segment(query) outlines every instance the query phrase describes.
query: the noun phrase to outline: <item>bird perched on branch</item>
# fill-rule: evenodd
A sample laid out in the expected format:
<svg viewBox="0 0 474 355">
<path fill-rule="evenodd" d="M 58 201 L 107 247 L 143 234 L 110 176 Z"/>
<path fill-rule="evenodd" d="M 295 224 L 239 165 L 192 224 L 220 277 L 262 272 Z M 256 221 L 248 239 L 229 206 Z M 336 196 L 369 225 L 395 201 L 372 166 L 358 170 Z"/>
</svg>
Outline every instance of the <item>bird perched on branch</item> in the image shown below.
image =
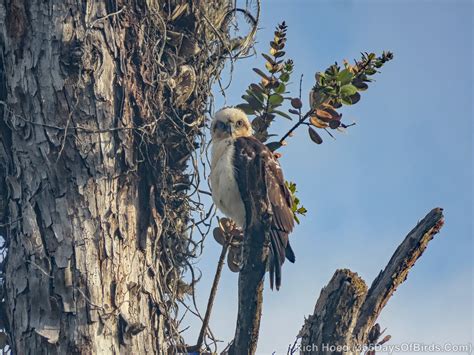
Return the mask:
<svg viewBox="0 0 474 355">
<path fill-rule="evenodd" d="M 253 178 L 246 175 L 255 162 L 255 157 L 259 157 L 263 165 L 267 198 L 270 204 L 272 218 L 270 232 L 270 252 L 268 264 L 270 275 L 270 285 L 273 290 L 274 283 L 277 290 L 281 287 L 281 267 L 286 258 L 293 263 L 296 259 L 288 238 L 294 226 L 294 218 L 292 210 L 292 196 L 285 183 L 280 165 L 270 149 L 252 135 L 252 128 L 248 118 L 242 110 L 235 108 L 224 108 L 216 113 L 211 125 L 212 145 L 212 152 L 210 182 L 212 190 L 212 198 L 218 209 L 245 231 L 246 213 L 246 208 L 243 201 L 249 196 L 262 195 L 260 191 L 251 191 L 246 182 Z"/>
</svg>

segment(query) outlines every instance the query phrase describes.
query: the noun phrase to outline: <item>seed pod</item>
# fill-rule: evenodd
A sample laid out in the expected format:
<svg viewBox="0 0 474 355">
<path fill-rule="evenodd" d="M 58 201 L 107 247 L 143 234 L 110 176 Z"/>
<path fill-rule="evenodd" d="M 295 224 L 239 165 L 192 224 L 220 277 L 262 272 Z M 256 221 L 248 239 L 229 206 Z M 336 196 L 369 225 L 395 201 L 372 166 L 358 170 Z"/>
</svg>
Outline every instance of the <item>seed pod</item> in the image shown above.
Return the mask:
<svg viewBox="0 0 474 355">
<path fill-rule="evenodd" d="M 311 117 L 310 119 L 310 123 L 314 126 L 318 128 L 323 128 L 321 129 L 328 127 L 328 123 L 325 122 L 321 120 L 317 117 Z"/>
<path fill-rule="evenodd" d="M 240 271 L 239 255 L 239 250 L 238 250 L 235 248 L 231 248 L 227 256 L 227 260 L 228 266 L 231 271 L 236 273 Z"/>
<path fill-rule="evenodd" d="M 334 117 L 330 113 L 325 110 L 319 109 L 317 109 L 315 113 L 317 117 L 318 118 L 323 121 L 325 122 L 329 122 Z"/>
<path fill-rule="evenodd" d="M 292 99 L 291 100 L 291 104 L 294 108 L 299 109 L 302 107 L 302 103 L 300 99 L 298 98 L 294 98 Z"/>
<path fill-rule="evenodd" d="M 329 104 L 322 104 L 324 111 L 328 112 L 332 117 L 332 119 L 340 119 L 341 115 L 334 109 L 334 107 Z"/>
<path fill-rule="evenodd" d="M 340 121 L 338 120 L 331 120 L 329 123 L 329 127 L 332 129 L 337 129 L 340 125 Z"/>
<path fill-rule="evenodd" d="M 215 229 L 214 227 L 213 234 L 214 238 L 220 245 L 224 245 L 225 241 L 226 242 L 223 231 L 220 228 L 216 227 Z"/>
</svg>

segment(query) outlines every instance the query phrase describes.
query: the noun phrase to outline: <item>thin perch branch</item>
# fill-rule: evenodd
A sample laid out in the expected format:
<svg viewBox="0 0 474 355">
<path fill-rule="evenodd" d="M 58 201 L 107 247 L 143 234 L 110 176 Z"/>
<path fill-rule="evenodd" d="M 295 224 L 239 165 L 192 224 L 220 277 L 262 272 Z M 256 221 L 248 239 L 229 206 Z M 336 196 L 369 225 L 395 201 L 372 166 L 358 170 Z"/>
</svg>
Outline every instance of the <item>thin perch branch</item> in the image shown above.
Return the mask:
<svg viewBox="0 0 474 355">
<path fill-rule="evenodd" d="M 211 290 L 208 302 L 206 311 L 196 345 L 192 346 L 188 346 L 184 349 L 178 349 L 183 350 L 188 353 L 193 353 L 201 350 L 207 330 L 208 330 L 210 318 L 216 295 L 224 263 L 229 247 L 232 242 L 232 237 L 230 237 L 222 247 L 222 250 L 219 259 Z"/>
<path fill-rule="evenodd" d="M 228 241 L 222 248 L 215 276 L 211 290 L 210 296 L 208 302 L 203 324 L 199 335 L 197 343 L 198 349 L 202 346 L 204 339 L 209 323 L 213 305 L 217 291 L 217 289 L 225 259 L 230 244 Z"/>
</svg>

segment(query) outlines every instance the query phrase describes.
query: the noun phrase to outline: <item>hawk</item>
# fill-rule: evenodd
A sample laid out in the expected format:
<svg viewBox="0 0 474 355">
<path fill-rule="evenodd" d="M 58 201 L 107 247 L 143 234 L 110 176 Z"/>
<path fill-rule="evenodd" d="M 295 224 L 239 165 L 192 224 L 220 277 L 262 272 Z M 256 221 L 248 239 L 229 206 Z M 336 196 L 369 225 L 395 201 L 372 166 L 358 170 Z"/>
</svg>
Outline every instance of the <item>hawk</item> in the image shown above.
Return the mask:
<svg viewBox="0 0 474 355">
<path fill-rule="evenodd" d="M 272 214 L 272 219 L 270 231 L 270 252 L 269 259 L 270 287 L 276 286 L 277 291 L 281 285 L 281 269 L 286 257 L 290 262 L 295 263 L 295 255 L 290 245 L 288 236 L 292 232 L 294 225 L 294 218 L 292 210 L 292 196 L 285 183 L 280 165 L 270 149 L 253 136 L 251 125 L 247 116 L 242 110 L 235 108 L 224 108 L 216 113 L 211 125 L 212 149 L 210 183 L 212 191 L 212 199 L 220 211 L 235 222 L 237 226 L 245 230 L 246 210 L 242 197 L 253 195 L 246 184 L 248 167 L 254 163 L 254 157 L 259 156 L 263 164 L 266 190 Z"/>
</svg>

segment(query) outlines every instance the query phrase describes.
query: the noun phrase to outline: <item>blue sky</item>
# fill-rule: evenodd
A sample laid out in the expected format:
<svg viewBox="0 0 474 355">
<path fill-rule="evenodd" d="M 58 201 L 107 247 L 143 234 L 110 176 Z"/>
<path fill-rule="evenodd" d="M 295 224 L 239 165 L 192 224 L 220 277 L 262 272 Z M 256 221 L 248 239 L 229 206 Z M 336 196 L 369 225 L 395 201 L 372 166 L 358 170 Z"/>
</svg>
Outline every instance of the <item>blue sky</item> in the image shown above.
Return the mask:
<svg viewBox="0 0 474 355">
<path fill-rule="evenodd" d="M 396 58 L 386 65 L 358 104 L 342 110 L 347 122 L 356 121 L 357 125 L 334 140 L 328 138 L 319 146 L 311 143 L 303 127 L 282 151 L 281 163 L 287 179 L 297 183 L 302 202 L 309 211 L 291 237 L 297 260 L 295 264 L 284 264 L 282 290 L 272 293 L 266 283 L 262 323 L 258 353 L 285 353 L 289 343 L 293 342 L 306 316 L 312 312 L 320 291 L 338 268 L 349 268 L 364 278 L 369 285 L 386 263 L 407 232 L 433 207 L 444 207 L 446 224 L 385 308 L 379 321 L 392 337 L 391 344 L 416 343 L 459 344 L 472 343 L 473 321 L 472 137 L 473 99 L 473 1 L 281 1 L 263 1 L 257 52 L 265 52 L 278 22 L 285 20 L 289 26 L 287 52 L 295 63 L 293 92 L 297 94 L 297 78 L 304 73 L 303 92 L 307 93 L 313 84 L 314 73 L 337 61 L 359 57 L 360 51 L 392 50 Z M 237 308 L 237 276 L 225 268 L 210 326 L 219 338 L 227 342 L 233 338 Z M 249 83 L 258 79 L 250 68 L 263 65 L 261 56 L 240 61 L 235 66 L 232 82 L 225 99 L 215 90 L 216 106 L 235 105 Z M 206 240 L 204 252 L 198 265 L 204 277 L 197 288 L 198 302 L 204 309 L 219 254 L 219 248 L 212 237 Z M 183 333 L 190 343 L 196 340 L 197 323 L 189 318 L 192 329 Z M 292 124 L 283 119 L 271 128 L 276 133 L 284 133 Z"/>
</svg>

